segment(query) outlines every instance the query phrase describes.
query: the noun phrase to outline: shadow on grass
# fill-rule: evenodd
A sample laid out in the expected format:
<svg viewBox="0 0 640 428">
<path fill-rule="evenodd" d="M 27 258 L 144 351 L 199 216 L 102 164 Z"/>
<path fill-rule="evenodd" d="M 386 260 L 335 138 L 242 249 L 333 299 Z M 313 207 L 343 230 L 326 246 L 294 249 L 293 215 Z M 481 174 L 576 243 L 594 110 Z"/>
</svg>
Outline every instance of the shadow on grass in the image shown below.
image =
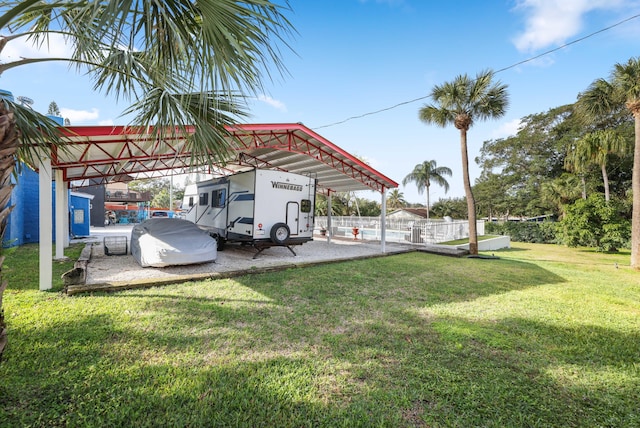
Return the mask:
<svg viewBox="0 0 640 428">
<path fill-rule="evenodd" d="M 8 359 L 0 366 L 0 407 L 6 426 L 40 425 L 101 426 L 441 426 L 635 426 L 639 421 L 636 409 L 639 398 L 636 360 L 640 336 L 637 331 L 623 332 L 591 325 L 563 327 L 531 319 L 509 318 L 496 321 L 473 321 L 463 317 L 435 316 L 427 320 L 412 313 L 409 300 L 380 295 L 367 297 L 371 304 L 350 295 L 344 304 L 333 288 L 312 296 L 303 286 L 294 298 L 283 292 L 280 304 L 246 305 L 252 300 L 238 299 L 236 307 L 211 299 L 155 295 L 131 296 L 131 302 L 119 303 L 113 313 L 96 315 L 81 307 L 65 321 L 42 326 L 33 325 L 14 330 Z M 114 295 L 85 300 L 102 300 L 95 307 L 111 304 Z"/>
<path fill-rule="evenodd" d="M 0 367 L 3 381 L 0 385 L 0 426 L 223 426 L 333 426 L 334 422 L 344 426 L 398 425 L 396 416 L 375 412 L 377 403 L 359 400 L 355 406 L 349 405 L 350 397 L 344 396 L 344 403 L 332 396 L 338 386 L 330 382 L 342 369 L 329 367 L 325 359 L 311 353 L 307 356 L 264 355 L 250 360 L 242 357 L 253 345 L 260 352 L 264 351 L 258 340 L 250 344 L 228 343 L 230 356 L 220 361 L 220 355 L 208 357 L 218 351 L 213 334 L 185 334 L 185 330 L 132 326 L 111 322 L 109 317 L 77 314 L 73 321 L 56 323 L 48 327 L 15 330 L 10 354 Z M 234 318 L 226 321 L 239 323 L 245 315 L 233 310 L 218 312 L 202 307 L 203 312 L 195 317 L 183 312 L 179 321 L 188 331 L 198 327 L 206 311 L 211 318 L 225 319 L 224 312 L 234 313 Z M 276 349 L 287 349 L 288 343 L 273 344 Z M 172 309 L 155 307 L 166 311 L 165 316 L 171 316 Z M 190 305 L 189 312 L 199 309 Z"/>
<path fill-rule="evenodd" d="M 461 317 L 417 317 L 414 309 L 561 282 L 561 278 L 533 264 L 507 260 L 493 261 L 445 259 L 415 254 L 244 277 L 229 282 L 238 294 L 219 294 L 221 284 L 215 281 L 116 294 L 61 299 L 63 307 L 32 309 L 46 324 L 25 323 L 13 328 L 7 360 L 0 365 L 0 416 L 10 426 L 132 426 L 236 426 L 632 426 L 637 425 L 639 332 L 622 332 L 594 326 L 561 327 L 536 320 L 513 318 L 478 322 Z M 205 295 L 191 296 L 185 293 L 192 287 Z"/>
<path fill-rule="evenodd" d="M 417 301 L 427 305 L 456 301 L 467 301 L 480 297 L 520 290 L 543 285 L 563 283 L 565 279 L 533 263 L 507 259 L 489 260 L 445 257 L 415 252 L 400 255 L 332 264 L 328 266 L 317 266 L 286 272 L 236 278 L 237 281 L 278 303 L 292 294 L 335 304 L 343 298 L 369 296 L 376 298 L 391 297 L 395 300 L 405 300 L 409 303 Z"/>
<path fill-rule="evenodd" d="M 537 320 L 515 318 L 487 321 L 433 315 L 428 318 L 416 316 L 416 309 L 564 282 L 562 278 L 534 264 L 510 260 L 451 259 L 414 253 L 404 255 L 242 277 L 223 282 L 228 289 L 221 293 L 222 282 L 213 281 L 122 293 L 69 298 L 60 297 L 64 320 L 39 325 L 27 322 L 13 328 L 8 359 L 0 365 L 0 417 L 10 425 L 179 426 L 634 426 L 638 375 L 635 359 L 640 341 L 636 330 L 627 333 L 594 326 L 560 327 Z M 48 321 L 56 316 L 54 309 L 42 304 L 30 316 Z"/>
<path fill-rule="evenodd" d="M 510 253 L 527 251 L 531 251 L 530 249 L 522 247 L 515 247 L 513 246 L 509 248 L 504 248 L 497 250 L 495 250 L 495 252 L 500 253 Z M 488 251 L 482 251 L 485 252 L 490 252 Z M 517 243 L 512 243 L 515 244 Z"/>
<path fill-rule="evenodd" d="M 635 408 L 640 397 L 640 391 L 637 387 L 640 377 L 636 362 L 640 347 L 640 331 L 626 332 L 589 325 L 566 328 L 528 319 L 509 318 L 495 322 L 481 322 L 447 317 L 433 320 L 431 327 L 437 332 L 437 340 L 430 334 L 428 341 L 420 340 L 424 333 L 421 329 L 415 329 L 410 336 L 413 346 L 406 363 L 409 367 L 418 367 L 424 359 L 430 360 L 424 369 L 415 371 L 408 388 L 418 394 L 414 400 L 430 404 L 424 407 L 427 422 L 442 423 L 440 412 L 449 412 L 456 426 L 484 425 L 495 426 L 638 426 L 640 418 Z M 385 382 L 383 378 L 378 386 L 384 389 Z"/>
</svg>

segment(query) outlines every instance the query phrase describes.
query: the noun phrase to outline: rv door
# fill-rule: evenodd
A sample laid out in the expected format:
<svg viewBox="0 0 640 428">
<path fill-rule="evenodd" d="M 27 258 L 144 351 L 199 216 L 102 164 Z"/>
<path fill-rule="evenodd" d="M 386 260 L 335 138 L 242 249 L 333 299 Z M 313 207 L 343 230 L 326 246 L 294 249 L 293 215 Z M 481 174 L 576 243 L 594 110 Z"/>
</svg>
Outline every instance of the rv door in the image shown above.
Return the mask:
<svg viewBox="0 0 640 428">
<path fill-rule="evenodd" d="M 299 215 L 300 217 L 299 204 L 296 202 L 288 202 L 287 205 L 286 223 L 289 228 L 291 236 L 297 236 L 299 233 Z"/>
</svg>

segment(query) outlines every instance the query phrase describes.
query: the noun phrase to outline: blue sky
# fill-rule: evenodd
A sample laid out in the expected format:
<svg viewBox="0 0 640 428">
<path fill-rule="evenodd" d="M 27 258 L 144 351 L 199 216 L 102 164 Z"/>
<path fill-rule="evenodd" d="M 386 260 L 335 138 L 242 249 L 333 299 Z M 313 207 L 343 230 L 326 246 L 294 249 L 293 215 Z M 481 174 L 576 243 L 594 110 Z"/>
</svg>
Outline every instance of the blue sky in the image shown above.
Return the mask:
<svg viewBox="0 0 640 428">
<path fill-rule="evenodd" d="M 414 184 L 402 185 L 402 179 L 420 162 L 432 159 L 453 170 L 448 194 L 441 188 L 432 188 L 431 199 L 463 196 L 459 132 L 453 127 L 443 129 L 419 122 L 418 111 L 429 99 L 406 103 L 428 95 L 433 86 L 451 80 L 459 74 L 473 75 L 485 69 L 501 70 L 610 26 L 640 13 L 640 0 L 469 0 L 447 1 L 411 0 L 290 0 L 292 11 L 286 14 L 298 33 L 288 41 L 295 52 L 282 51 L 289 74 L 267 83 L 264 94 L 251 102 L 251 123 L 282 123 L 301 122 L 349 152 L 363 158 L 379 171 L 400 184 L 400 190 L 410 202 L 425 202 L 425 194 L 419 195 Z M 640 55 L 640 18 L 636 18 L 550 54 L 497 73 L 496 78 L 508 85 L 511 103 L 506 115 L 498 120 L 476 123 L 469 132 L 470 177 L 475 180 L 480 172 L 473 161 L 484 141 L 514 134 L 522 117 L 575 101 L 577 94 L 597 78 L 608 77 L 614 64 Z M 45 113 L 51 101 L 55 101 L 73 125 L 126 124 L 127 120 L 118 116 L 126 106 L 94 92 L 90 81 L 61 63 L 23 67 L 6 72 L 0 78 L 0 87 L 36 100 L 32 108 Z M 2 59 L 36 55 L 26 46 L 14 42 L 3 51 Z M 364 192 L 359 196 L 379 200 L 374 192 Z M 403 105 L 375 114 L 367 114 L 398 105 Z M 65 50 L 64 46 L 56 45 L 54 49 Z"/>
</svg>

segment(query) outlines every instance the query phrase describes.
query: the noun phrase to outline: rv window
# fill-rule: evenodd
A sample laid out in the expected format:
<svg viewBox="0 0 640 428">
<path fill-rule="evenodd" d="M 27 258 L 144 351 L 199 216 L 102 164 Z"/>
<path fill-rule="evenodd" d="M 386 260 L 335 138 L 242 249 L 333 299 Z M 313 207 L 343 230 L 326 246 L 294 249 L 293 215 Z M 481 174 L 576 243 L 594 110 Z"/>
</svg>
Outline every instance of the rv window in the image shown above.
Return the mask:
<svg viewBox="0 0 640 428">
<path fill-rule="evenodd" d="M 194 198 L 195 197 L 191 196 L 189 198 L 188 206 L 191 207 L 194 205 Z"/>
<path fill-rule="evenodd" d="M 208 193 L 200 193 L 199 196 L 199 204 L 200 206 L 204 206 L 208 205 Z"/>
<path fill-rule="evenodd" d="M 226 200 L 226 189 L 220 189 L 212 192 L 212 207 L 217 208 L 222 208 L 225 206 Z"/>
<path fill-rule="evenodd" d="M 311 201 L 307 199 L 303 199 L 302 201 L 301 199 L 301 209 L 300 207 L 301 212 L 306 213 L 312 212 L 311 211 Z"/>
</svg>

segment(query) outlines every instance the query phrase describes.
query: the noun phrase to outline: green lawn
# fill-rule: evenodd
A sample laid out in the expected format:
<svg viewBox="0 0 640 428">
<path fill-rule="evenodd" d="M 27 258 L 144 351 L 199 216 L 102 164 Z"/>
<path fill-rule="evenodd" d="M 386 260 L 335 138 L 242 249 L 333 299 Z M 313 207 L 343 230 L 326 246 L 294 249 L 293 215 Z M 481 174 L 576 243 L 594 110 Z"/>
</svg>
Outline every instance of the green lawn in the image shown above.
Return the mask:
<svg viewBox="0 0 640 428">
<path fill-rule="evenodd" d="M 10 331 L 10 343 L 0 367 L 0 426 L 111 426 L 379 427 L 640 427 L 640 274 L 629 269 L 629 254 L 602 254 L 582 249 L 514 243 L 510 250 L 493 251 L 500 259 L 455 258 L 414 253 L 214 281 L 206 281 L 108 294 L 66 296 L 58 292 L 37 292 L 37 256 L 28 269 L 22 268 L 29 246 L 12 253 L 4 264 L 11 284 L 5 294 L 5 312 Z"/>
</svg>

